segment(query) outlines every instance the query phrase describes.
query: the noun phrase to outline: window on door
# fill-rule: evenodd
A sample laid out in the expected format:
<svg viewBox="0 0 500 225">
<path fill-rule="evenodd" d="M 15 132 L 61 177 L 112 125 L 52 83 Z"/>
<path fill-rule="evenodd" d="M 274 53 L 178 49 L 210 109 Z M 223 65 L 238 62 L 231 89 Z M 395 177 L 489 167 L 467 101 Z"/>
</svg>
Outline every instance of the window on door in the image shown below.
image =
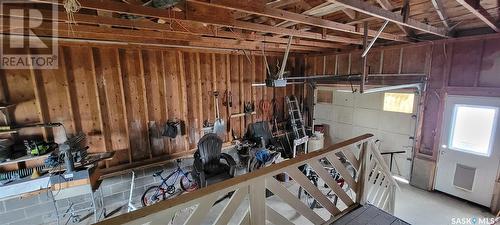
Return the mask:
<svg viewBox="0 0 500 225">
<path fill-rule="evenodd" d="M 386 111 L 404 113 L 413 113 L 414 99 L 415 95 L 412 93 L 391 93 L 387 92 L 385 93 L 384 94 L 384 99 L 383 110 Z"/>
<path fill-rule="evenodd" d="M 449 148 L 453 150 L 463 151 L 479 155 L 490 156 L 495 134 L 496 124 L 498 112 L 498 108 L 494 107 L 488 107 L 468 105 L 463 105 L 457 104 L 454 108 Z"/>
</svg>

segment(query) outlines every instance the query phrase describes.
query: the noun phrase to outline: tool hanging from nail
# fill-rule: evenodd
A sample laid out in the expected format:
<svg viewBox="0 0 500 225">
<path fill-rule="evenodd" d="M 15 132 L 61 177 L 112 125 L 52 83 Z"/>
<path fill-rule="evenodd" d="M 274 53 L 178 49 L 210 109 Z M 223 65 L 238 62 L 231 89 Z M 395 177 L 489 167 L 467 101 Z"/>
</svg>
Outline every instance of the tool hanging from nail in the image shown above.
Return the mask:
<svg viewBox="0 0 500 225">
<path fill-rule="evenodd" d="M 226 90 L 224 93 L 223 98 L 223 104 L 222 102 L 223 106 L 233 107 L 232 106 L 232 95 L 231 91 Z"/>
<path fill-rule="evenodd" d="M 267 100 L 261 100 L 260 103 L 260 107 L 262 118 L 262 120 L 266 121 L 270 121 L 272 116 L 271 109 L 271 102 Z"/>
<path fill-rule="evenodd" d="M 214 133 L 215 133 L 220 136 L 224 135 L 225 124 L 223 119 L 220 117 L 219 104 L 218 99 L 219 93 L 218 91 L 214 91 L 213 94 L 214 98 L 215 110 L 216 113 L 215 118 L 213 129 Z"/>
<path fill-rule="evenodd" d="M 227 122 L 227 127 L 226 125 L 227 130 L 225 131 L 230 132 L 231 132 L 231 116 L 232 100 L 232 92 L 226 89 L 223 95 L 223 103 L 222 103 L 226 108 L 227 117 L 228 115 Z"/>
</svg>

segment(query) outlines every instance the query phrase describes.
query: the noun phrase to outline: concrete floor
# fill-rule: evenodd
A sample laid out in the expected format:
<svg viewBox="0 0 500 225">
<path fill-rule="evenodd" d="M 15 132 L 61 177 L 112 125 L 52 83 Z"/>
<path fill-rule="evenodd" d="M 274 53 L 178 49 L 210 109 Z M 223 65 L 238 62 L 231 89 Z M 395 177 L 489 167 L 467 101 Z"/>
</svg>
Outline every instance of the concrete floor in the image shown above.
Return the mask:
<svg viewBox="0 0 500 225">
<path fill-rule="evenodd" d="M 489 209 L 455 198 L 439 192 L 430 192 L 416 188 L 404 183 L 400 183 L 401 191 L 397 193 L 396 198 L 395 216 L 396 216 L 411 224 L 418 225 L 445 225 L 452 224 L 452 218 L 491 218 L 495 216 L 489 213 Z"/>
</svg>

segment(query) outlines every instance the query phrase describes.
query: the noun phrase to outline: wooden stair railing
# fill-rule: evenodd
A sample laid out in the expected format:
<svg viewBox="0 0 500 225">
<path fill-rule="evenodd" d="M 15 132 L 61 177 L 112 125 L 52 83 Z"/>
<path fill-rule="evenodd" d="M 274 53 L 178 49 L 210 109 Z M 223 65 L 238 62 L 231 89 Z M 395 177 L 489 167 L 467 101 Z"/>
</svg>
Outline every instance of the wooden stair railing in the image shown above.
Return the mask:
<svg viewBox="0 0 500 225">
<path fill-rule="evenodd" d="M 366 134 L 310 153 L 301 155 L 289 160 L 200 189 L 135 211 L 102 221 L 99 224 L 197 224 L 240 224 L 263 225 L 268 221 L 274 224 L 294 224 L 286 215 L 292 208 L 301 218 L 294 218 L 295 222 L 302 224 L 330 224 L 361 204 L 370 203 L 391 213 L 394 208 L 394 196 L 397 185 L 391 175 L 380 153 L 374 146 L 371 134 Z M 307 192 L 307 196 L 313 197 L 322 207 L 311 208 L 303 199 L 298 199 L 296 189 L 300 186 Z M 317 176 L 321 185 L 315 184 L 298 168 L 306 164 Z M 292 177 L 290 181 L 283 183 L 277 180 L 275 176 L 285 173 Z M 342 183 L 334 179 L 330 173 L 332 167 L 341 175 Z M 214 204 L 220 197 L 232 192 L 232 196 L 215 207 Z M 332 201 L 332 196 L 327 195 L 327 191 L 334 194 L 340 201 Z M 349 164 L 354 168 L 356 176 L 346 168 Z M 343 155 L 347 162 L 340 162 L 338 155 Z M 234 213 L 240 208 L 244 208 L 244 213 Z M 325 168 L 325 162 L 330 166 Z M 273 194 L 269 198 L 269 191 Z"/>
</svg>

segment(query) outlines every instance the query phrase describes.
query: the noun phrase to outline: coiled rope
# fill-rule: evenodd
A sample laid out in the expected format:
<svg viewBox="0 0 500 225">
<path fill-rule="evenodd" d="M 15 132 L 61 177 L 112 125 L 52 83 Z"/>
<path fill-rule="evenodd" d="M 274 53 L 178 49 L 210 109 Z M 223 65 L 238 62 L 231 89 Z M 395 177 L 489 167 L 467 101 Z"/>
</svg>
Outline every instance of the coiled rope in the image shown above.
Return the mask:
<svg viewBox="0 0 500 225">
<path fill-rule="evenodd" d="M 74 19 L 74 14 L 78 12 L 81 8 L 81 5 L 78 0 L 65 0 L 63 4 L 64 8 L 65 8 L 69 23 L 68 25 L 70 30 L 73 34 L 74 36 L 74 31 L 72 25 L 73 24 L 77 24 L 75 18 Z"/>
</svg>

